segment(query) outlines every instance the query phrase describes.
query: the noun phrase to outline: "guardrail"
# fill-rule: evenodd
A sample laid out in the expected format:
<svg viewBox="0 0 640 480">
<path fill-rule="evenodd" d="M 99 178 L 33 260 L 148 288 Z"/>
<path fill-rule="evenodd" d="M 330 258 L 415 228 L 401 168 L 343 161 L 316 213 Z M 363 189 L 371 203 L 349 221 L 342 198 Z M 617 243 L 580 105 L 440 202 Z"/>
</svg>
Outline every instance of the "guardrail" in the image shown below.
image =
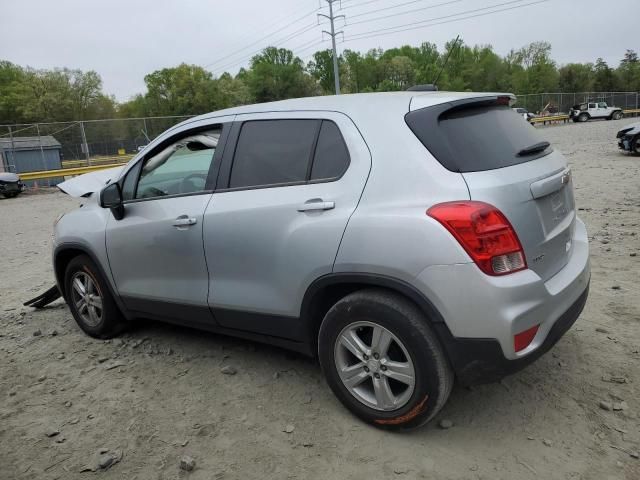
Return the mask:
<svg viewBox="0 0 640 480">
<path fill-rule="evenodd" d="M 536 123 L 541 123 L 545 124 L 548 122 L 568 122 L 570 119 L 569 115 L 555 115 L 553 116 L 547 116 L 535 117 L 529 120 L 529 122 L 533 124 Z"/>
<path fill-rule="evenodd" d="M 61 163 L 63 168 L 100 165 L 106 164 L 125 163 L 129 161 L 135 155 L 131 154 L 126 155 L 110 156 L 104 156 L 92 157 L 88 160 L 85 159 L 81 160 L 63 160 Z"/>
<path fill-rule="evenodd" d="M 20 179 L 24 181 L 31 180 L 35 180 L 79 175 L 105 169 L 119 167 L 123 166 L 122 162 L 117 164 L 97 165 L 73 168 L 68 168 L 53 170 L 43 171 L 27 172 L 19 173 Z"/>
<path fill-rule="evenodd" d="M 625 115 L 632 114 L 640 114 L 640 109 L 626 109 L 628 110 L 623 110 L 623 112 Z"/>
</svg>

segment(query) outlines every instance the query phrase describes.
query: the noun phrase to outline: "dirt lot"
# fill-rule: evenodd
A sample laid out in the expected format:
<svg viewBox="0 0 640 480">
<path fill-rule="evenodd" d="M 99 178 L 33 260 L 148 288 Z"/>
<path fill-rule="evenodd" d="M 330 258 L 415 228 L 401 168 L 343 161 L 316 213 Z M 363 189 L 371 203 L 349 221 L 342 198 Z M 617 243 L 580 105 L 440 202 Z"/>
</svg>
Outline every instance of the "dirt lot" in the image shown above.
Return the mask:
<svg viewBox="0 0 640 480">
<path fill-rule="evenodd" d="M 573 169 L 580 216 L 586 221 L 590 233 L 593 276 L 590 300 L 580 320 L 550 353 L 522 372 L 499 383 L 470 389 L 456 388 L 438 420 L 449 419 L 455 426 L 445 430 L 434 424 L 410 433 L 393 434 L 367 427 L 350 415 L 330 393 L 315 362 L 276 348 L 160 324 L 143 323 L 116 340 L 100 342 L 81 334 L 65 305 L 59 302 L 40 312 L 21 307 L 21 303 L 53 283 L 50 262 L 51 227 L 56 216 L 79 203 L 60 193 L 27 194 L 12 200 L 0 200 L 2 259 L 0 301 L 0 477 L 4 479 L 85 479 L 97 475 L 105 479 L 331 478 L 526 479 L 639 479 L 640 475 L 640 281 L 640 159 L 622 155 L 614 144 L 615 133 L 625 122 L 600 122 L 542 128 L 547 138 L 568 157 Z M 119 462 L 97 473 L 81 472 L 85 466 L 94 467 L 101 448 Z M 196 468 L 189 473 L 178 470 L 182 455 L 194 457 Z M 223 375 L 222 366 L 235 366 L 237 375 Z"/>
</svg>

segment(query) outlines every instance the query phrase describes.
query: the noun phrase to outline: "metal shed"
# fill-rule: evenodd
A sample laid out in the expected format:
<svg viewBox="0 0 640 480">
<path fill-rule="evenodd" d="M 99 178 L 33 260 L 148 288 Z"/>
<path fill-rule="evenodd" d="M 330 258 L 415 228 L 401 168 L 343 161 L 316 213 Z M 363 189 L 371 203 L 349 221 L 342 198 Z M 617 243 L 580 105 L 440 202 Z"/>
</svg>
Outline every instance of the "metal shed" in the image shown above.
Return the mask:
<svg viewBox="0 0 640 480">
<path fill-rule="evenodd" d="M 17 173 L 61 169 L 61 144 L 52 136 L 36 136 L 34 137 L 24 137 L 0 138 L 0 162 L 1 166 L 0 170 L 8 171 Z M 50 179 L 37 181 L 40 186 L 53 186 L 63 181 L 63 178 L 54 178 Z M 24 182 L 31 186 L 35 181 Z"/>
</svg>

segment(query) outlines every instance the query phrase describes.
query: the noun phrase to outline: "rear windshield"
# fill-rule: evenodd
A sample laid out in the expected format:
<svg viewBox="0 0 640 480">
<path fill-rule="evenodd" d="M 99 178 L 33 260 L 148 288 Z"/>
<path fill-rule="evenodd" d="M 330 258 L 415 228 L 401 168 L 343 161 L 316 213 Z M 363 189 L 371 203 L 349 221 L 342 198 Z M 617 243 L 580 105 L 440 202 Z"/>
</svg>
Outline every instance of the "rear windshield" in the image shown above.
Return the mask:
<svg viewBox="0 0 640 480">
<path fill-rule="evenodd" d="M 548 154 L 552 151 L 551 147 L 532 153 L 518 155 L 524 150 L 545 141 L 541 135 L 519 115 L 507 106 L 489 106 L 483 105 L 450 110 L 442 113 L 442 106 L 425 108 L 411 112 L 404 118 L 413 132 L 437 160 L 448 170 L 462 173 L 491 170 L 524 163 Z"/>
</svg>

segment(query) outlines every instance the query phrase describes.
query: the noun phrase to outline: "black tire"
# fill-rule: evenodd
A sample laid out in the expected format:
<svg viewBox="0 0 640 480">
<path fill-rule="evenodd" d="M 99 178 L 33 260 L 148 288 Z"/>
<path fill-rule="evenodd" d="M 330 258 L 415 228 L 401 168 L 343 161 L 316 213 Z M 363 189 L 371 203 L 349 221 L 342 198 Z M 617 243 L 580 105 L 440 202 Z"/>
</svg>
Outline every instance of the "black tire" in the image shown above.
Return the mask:
<svg viewBox="0 0 640 480">
<path fill-rule="evenodd" d="M 124 320 L 113 298 L 105 280 L 91 258 L 85 255 L 80 255 L 70 260 L 65 273 L 65 299 L 79 327 L 91 337 L 102 339 L 112 338 L 123 330 Z M 74 299 L 80 293 L 74 287 L 73 283 L 76 278 L 88 277 L 95 286 L 92 290 L 101 297 L 101 306 L 99 317 L 94 324 L 85 319 L 88 315 L 88 309 L 86 314 L 81 313 Z"/>
<path fill-rule="evenodd" d="M 581 122 L 586 122 L 588 121 L 590 117 L 589 114 L 585 113 L 581 113 L 578 117 L 578 121 Z"/>
<path fill-rule="evenodd" d="M 444 352 L 436 336 L 430 327 L 424 315 L 414 304 L 398 294 L 381 289 L 367 289 L 350 294 L 335 304 L 327 313 L 320 328 L 318 343 L 319 360 L 329 386 L 341 402 L 354 414 L 369 424 L 386 429 L 402 429 L 415 428 L 425 424 L 435 416 L 444 405 L 450 394 L 454 380 L 454 376 Z M 399 339 L 409 356 L 414 368 L 415 376 L 413 391 L 407 401 L 397 409 L 383 410 L 373 408 L 367 405 L 350 392 L 343 382 L 338 371 L 336 351 L 342 346 L 336 343 L 344 330 L 362 321 L 371 322 L 382 327 Z M 373 378 L 367 378 L 361 385 L 366 388 L 365 382 L 369 382 L 373 391 Z M 353 356 L 355 363 L 362 362 Z M 377 378 L 388 373 L 377 374 Z M 386 379 L 387 385 L 393 381 Z"/>
<path fill-rule="evenodd" d="M 621 120 L 619 119 L 623 118 L 623 112 L 619 111 L 617 111 L 612 114 L 612 119 L 618 121 L 616 120 Z"/>
<path fill-rule="evenodd" d="M 18 192 L 12 192 L 10 193 L 3 193 L 3 196 L 6 198 L 15 198 L 20 193 Z"/>
</svg>

